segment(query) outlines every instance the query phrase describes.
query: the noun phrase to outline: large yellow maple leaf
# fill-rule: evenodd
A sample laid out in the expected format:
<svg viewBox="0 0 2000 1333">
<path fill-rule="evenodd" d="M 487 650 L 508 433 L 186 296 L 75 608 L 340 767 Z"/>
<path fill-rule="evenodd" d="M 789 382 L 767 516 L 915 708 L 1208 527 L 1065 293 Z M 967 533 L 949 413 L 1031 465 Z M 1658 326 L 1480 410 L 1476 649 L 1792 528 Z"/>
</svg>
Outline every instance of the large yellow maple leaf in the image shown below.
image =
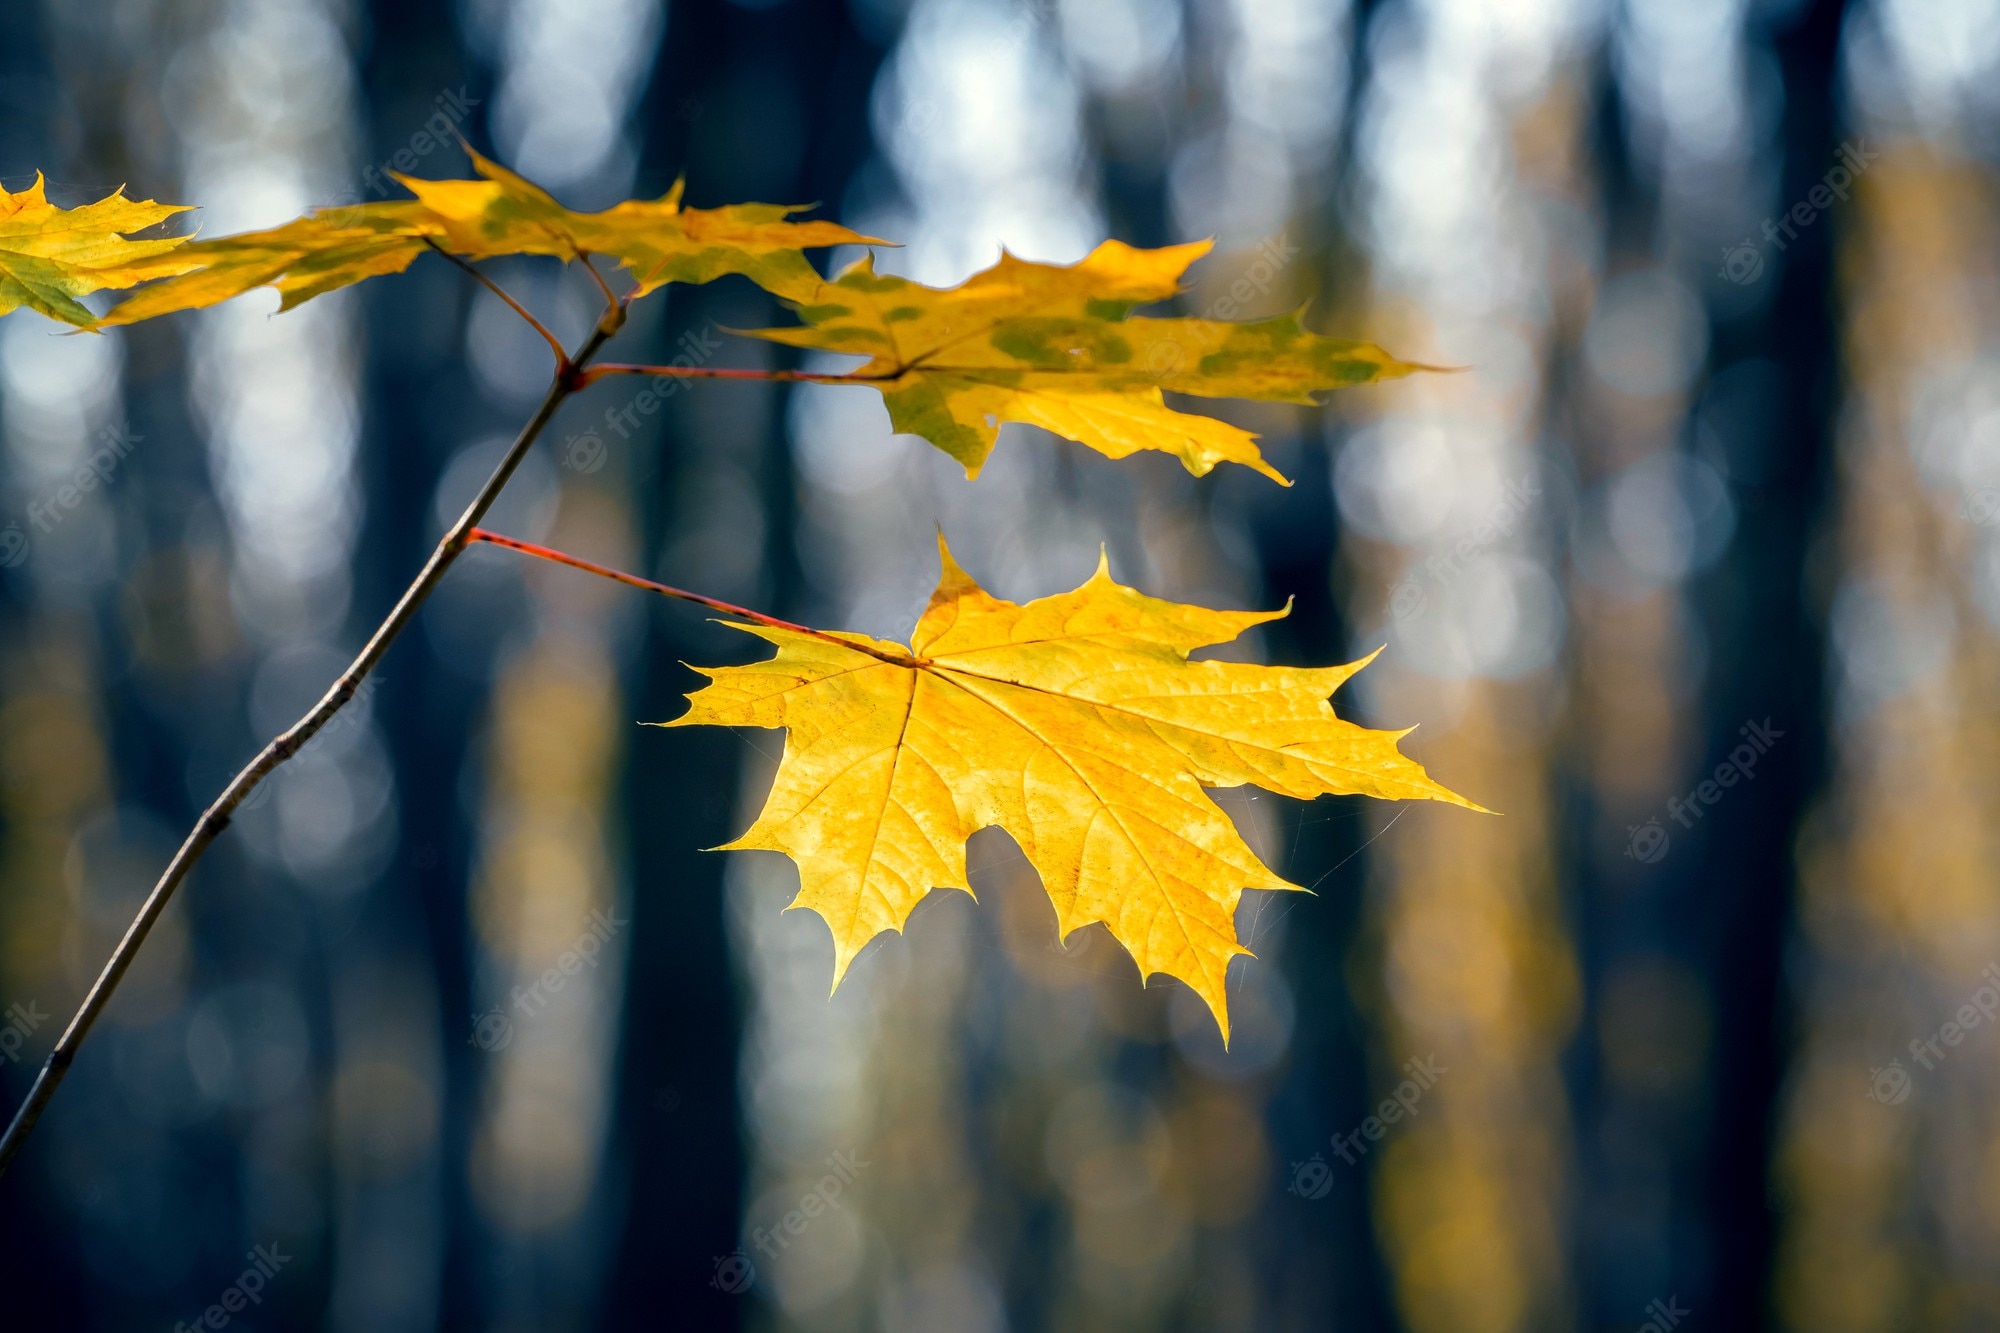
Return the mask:
<svg viewBox="0 0 2000 1333">
<path fill-rule="evenodd" d="M 32 187 L 14 194 L 0 187 L 0 316 L 23 306 L 73 326 L 90 327 L 96 316 L 75 298 L 99 290 L 127 288 L 145 279 L 193 267 L 197 263 L 171 254 L 185 244 L 185 237 L 127 240 L 125 236 L 153 226 L 186 209 L 178 206 L 125 198 L 122 189 L 105 199 L 73 209 L 63 209 L 47 202 L 44 178 L 38 173 Z"/>
<path fill-rule="evenodd" d="M 977 829 L 998 824 L 1019 843 L 1055 903 L 1061 935 L 1100 920 L 1133 956 L 1144 978 L 1161 972 L 1184 981 L 1209 1004 L 1227 1040 L 1225 971 L 1240 945 L 1233 918 L 1243 888 L 1297 889 L 1263 864 L 1203 788 L 1252 784 L 1300 799 L 1331 792 L 1441 800 L 1480 809 L 1435 782 L 1397 748 L 1402 732 L 1368 730 L 1335 716 L 1327 697 L 1366 663 L 1313 669 L 1188 660 L 1188 653 L 1286 613 L 1216 611 L 1147 597 L 1112 580 L 1105 562 L 1079 589 L 1019 605 L 986 594 L 953 560 L 941 541 L 943 576 L 908 646 L 860 636 L 741 624 L 779 649 L 768 661 L 716 669 L 673 725 L 722 725 L 788 729 L 785 751 L 761 816 L 728 848 L 784 851 L 798 864 L 802 889 L 793 904 L 821 915 L 833 931 L 836 987 L 859 950 L 881 932 L 898 930 L 932 888 L 969 889 L 964 842 Z"/>
<path fill-rule="evenodd" d="M 1172 452 L 1197 476 L 1228 460 L 1285 481 L 1262 457 L 1253 433 L 1210 417 L 1174 411 L 1161 392 L 1312 404 L 1318 392 L 1431 368 L 1397 360 L 1375 344 L 1322 337 L 1304 329 L 1296 315 L 1252 322 L 1129 317 L 1133 307 L 1172 298 L 1188 266 L 1210 250 L 1209 241 L 1148 250 L 1109 240 L 1072 266 L 1027 262 L 1010 255 L 954 288 L 940 289 L 879 273 L 865 257 L 796 307 L 804 327 L 756 330 L 754 335 L 787 345 L 870 357 L 854 374 L 880 383 L 895 430 L 924 437 L 977 475 L 1007 421 L 1040 426 L 1117 459 L 1144 448 Z"/>
<path fill-rule="evenodd" d="M 801 253 L 804 249 L 874 241 L 828 221 L 787 221 L 799 208 L 752 203 L 705 210 L 682 207 L 680 184 L 659 200 L 626 202 L 599 213 L 569 211 L 539 186 L 474 152 L 469 153 L 481 179 L 432 181 L 391 174 L 417 198 L 325 208 L 275 228 L 191 243 L 181 253 L 201 266 L 134 294 L 101 322 L 105 326 L 128 324 L 178 310 L 211 306 L 262 285 L 277 287 L 285 309 L 330 290 L 404 269 L 432 244 L 469 259 L 532 254 L 572 260 L 589 253 L 617 259 L 636 282 L 635 299 L 669 282 L 700 283 L 737 273 L 790 300 L 812 293 L 822 281 Z"/>
</svg>

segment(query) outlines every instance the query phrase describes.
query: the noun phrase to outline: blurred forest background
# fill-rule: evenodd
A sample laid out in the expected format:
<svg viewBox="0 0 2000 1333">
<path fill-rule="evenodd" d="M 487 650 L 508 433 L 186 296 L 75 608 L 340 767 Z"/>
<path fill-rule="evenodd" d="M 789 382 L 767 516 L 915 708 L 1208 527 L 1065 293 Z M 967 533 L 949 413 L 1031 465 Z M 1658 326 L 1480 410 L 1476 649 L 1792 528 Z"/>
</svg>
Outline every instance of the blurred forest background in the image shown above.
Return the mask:
<svg viewBox="0 0 2000 1333">
<path fill-rule="evenodd" d="M 937 525 L 987 587 L 1020 599 L 1075 585 L 1106 541 L 1116 574 L 1160 597 L 1295 610 L 1247 643 L 1265 661 L 1321 664 L 1387 648 L 1338 706 L 1393 727 L 1438 778 L 1505 815 L 1236 794 L 1231 807 L 1275 866 L 1318 896 L 1246 894 L 1233 1050 L 1177 985 L 1147 987 L 1098 927 L 1058 947 L 1051 908 L 1003 835 L 974 841 L 980 899 L 938 894 L 826 999 L 832 950 L 781 857 L 702 853 L 748 823 L 780 738 L 637 727 L 678 713 L 693 662 L 745 661 L 755 648 L 686 608 L 487 548 L 462 561 L 357 705 L 243 813 L 173 906 L 0 1195 L 0 1317 L 9 1329 L 157 1329 L 201 1318 L 263 1254 L 285 1258 L 231 1328 L 1001 1330 L 2000 1328 L 2000 877 L 2000 668 L 1999 4 L 1971 0 L 19 0 L 0 7 L 0 180 L 74 206 L 111 190 L 197 204 L 208 236 L 399 191 L 382 174 L 466 175 L 455 133 L 586 208 L 688 182 L 690 203 L 823 201 L 823 215 L 908 244 L 881 265 L 941 285 L 1013 252 L 1068 262 L 1109 234 L 1143 246 L 1216 236 L 1183 309 L 1233 319 L 1284 312 L 1464 372 L 1339 393 L 1324 410 L 1245 410 L 1292 489 L 1235 468 L 1198 481 L 1158 454 L 1119 464 L 1016 426 L 977 485 L 856 389 L 697 383 L 648 412 L 616 381 L 569 405 L 488 526 L 793 618 L 901 638 L 935 579 Z M 273 316 L 269 296 L 102 337 L 61 337 L 27 313 L 0 323 L 0 1077 L 8 1114 L 183 830 L 241 762 L 320 693 L 399 591 L 546 384 L 546 349 L 447 263 Z M 793 364 L 718 331 L 785 321 L 764 295 L 731 279 L 643 303 L 624 359 Z M 490 270 L 573 339 L 596 310 L 582 276 L 522 261 Z M 514 997 L 587 936 L 596 961 L 540 1006 Z M 96 457 L 107 480 L 72 506 L 60 487 Z M 1367 1121 L 1402 1086 L 1414 1114 Z"/>
</svg>

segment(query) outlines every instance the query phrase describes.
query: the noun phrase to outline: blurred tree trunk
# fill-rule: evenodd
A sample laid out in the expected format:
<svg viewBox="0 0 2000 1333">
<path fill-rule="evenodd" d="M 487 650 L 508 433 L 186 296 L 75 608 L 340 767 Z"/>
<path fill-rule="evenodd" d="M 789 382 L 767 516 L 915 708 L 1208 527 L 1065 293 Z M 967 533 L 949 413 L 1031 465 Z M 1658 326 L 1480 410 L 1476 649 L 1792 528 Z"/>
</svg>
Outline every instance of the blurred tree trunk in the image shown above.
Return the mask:
<svg viewBox="0 0 2000 1333">
<path fill-rule="evenodd" d="M 744 737 L 714 729 L 645 733 L 631 746 L 625 796 L 635 908 L 616 1139 L 626 1151 L 625 1220 L 603 1305 L 607 1326 L 648 1326 L 663 1315 L 704 1327 L 729 1327 L 746 1312 L 746 1298 L 709 1288 L 712 1261 L 738 1246 L 746 1167 L 741 1141 L 738 1060 L 742 1033 L 735 963 L 723 919 L 725 855 L 703 851 L 734 836 Z M 836 217 L 848 181 L 868 150 L 867 96 L 880 58 L 836 4 L 746 7 L 717 0 L 672 5 L 663 53 L 641 114 L 641 193 L 658 193 L 684 173 L 690 204 L 708 206 L 740 199 L 823 203 L 824 215 Z M 644 447 L 637 500 L 648 558 L 660 575 L 715 592 L 715 572 L 686 562 L 716 541 L 705 499 L 718 471 L 753 479 L 762 532 L 730 535 L 755 542 L 756 586 L 724 592 L 781 615 L 794 613 L 800 575 L 793 540 L 793 482 L 784 429 L 784 386 L 723 383 L 676 395 L 631 441 Z M 678 662 L 745 660 L 754 647 L 676 606 L 648 607 L 643 679 L 631 683 L 637 718 L 654 721 L 676 716 L 697 679 Z M 783 320 L 770 298 L 732 282 L 663 292 L 664 318 L 628 332 L 620 357 L 665 360 L 720 336 L 712 326 L 754 327 Z M 631 394 L 613 383 L 598 395 Z"/>
</svg>

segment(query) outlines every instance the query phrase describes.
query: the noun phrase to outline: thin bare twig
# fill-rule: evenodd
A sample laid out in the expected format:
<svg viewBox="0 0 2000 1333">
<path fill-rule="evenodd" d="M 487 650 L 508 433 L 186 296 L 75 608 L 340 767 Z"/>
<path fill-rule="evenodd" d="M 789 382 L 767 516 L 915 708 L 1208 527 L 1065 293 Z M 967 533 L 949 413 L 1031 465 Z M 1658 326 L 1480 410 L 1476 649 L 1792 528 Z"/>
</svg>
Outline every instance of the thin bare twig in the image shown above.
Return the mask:
<svg viewBox="0 0 2000 1333">
<path fill-rule="evenodd" d="M 578 372 L 577 377 L 584 385 L 616 375 L 635 375 L 674 378 L 699 378 L 830 384 L 847 384 L 879 386 L 893 376 L 810 372 L 806 371 L 612 363 L 603 363 Z"/>
<path fill-rule="evenodd" d="M 615 295 L 601 273 L 597 270 L 592 262 L 592 253 L 585 251 L 578 251 L 578 259 L 606 299 L 607 307 L 622 310 L 629 304 L 629 297 L 622 299 Z"/>
<path fill-rule="evenodd" d="M 80 1047 L 181 882 L 229 823 L 232 814 L 265 777 L 296 754 L 351 698 L 468 543 L 476 527 L 564 400 L 581 388 L 576 371 L 600 350 L 622 321 L 622 307 L 616 320 L 609 313 L 572 357 L 543 329 L 558 353 L 558 370 L 541 404 L 452 528 L 350 665 L 319 702 L 289 729 L 269 743 L 229 784 L 203 814 L 164 871 L 40 1071 L 29 1094 L 0 1139 L 0 1174 L 11 1164 L 65 1076 Z M 462 264 L 484 283 L 484 277 Z"/>
<path fill-rule="evenodd" d="M 538 333 L 548 343 L 556 358 L 558 378 L 572 373 L 576 364 L 556 336 L 517 300 L 468 261 L 439 245 L 433 238 L 424 237 L 425 244 L 464 271 L 506 304 Z"/>
<path fill-rule="evenodd" d="M 923 659 L 878 648 L 850 637 L 791 622 L 714 598 L 640 577 L 551 548 L 476 528 L 467 535 L 470 542 L 484 542 L 597 575 L 625 585 L 700 605 L 756 623 L 821 639 L 904 668 L 917 668 L 928 664 Z"/>
</svg>

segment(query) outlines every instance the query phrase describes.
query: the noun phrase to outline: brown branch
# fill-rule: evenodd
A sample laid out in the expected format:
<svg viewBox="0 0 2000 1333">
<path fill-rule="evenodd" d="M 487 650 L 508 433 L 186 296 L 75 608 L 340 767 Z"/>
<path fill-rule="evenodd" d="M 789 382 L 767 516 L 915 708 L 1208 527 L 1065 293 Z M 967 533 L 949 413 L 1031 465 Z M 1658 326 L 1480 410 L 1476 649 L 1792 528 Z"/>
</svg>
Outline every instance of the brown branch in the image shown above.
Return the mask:
<svg viewBox="0 0 2000 1333">
<path fill-rule="evenodd" d="M 828 384 L 845 384 L 879 386 L 894 375 L 865 375 L 854 373 L 822 373 L 801 371 L 612 363 L 603 363 L 578 372 L 577 378 L 585 385 L 616 375 L 637 375 L 672 378 L 697 378 Z"/>
<path fill-rule="evenodd" d="M 464 271 L 506 304 L 535 330 L 548 344 L 555 354 L 558 379 L 573 372 L 575 364 L 558 338 L 515 298 L 465 259 L 445 249 L 429 236 L 423 238 L 426 245 Z"/>
<path fill-rule="evenodd" d="M 591 252 L 578 251 L 578 259 L 605 298 L 608 309 L 614 309 L 622 312 L 629 303 L 629 298 L 622 299 L 615 295 L 601 273 L 593 266 Z M 622 313 L 619 317 L 622 323 Z"/>
<path fill-rule="evenodd" d="M 881 649 L 847 636 L 791 622 L 715 598 L 653 581 L 556 550 L 475 527 L 468 535 L 469 542 L 484 542 L 593 574 L 629 586 L 700 605 L 759 624 L 817 638 L 895 665 L 912 669 L 928 665 L 928 660 Z"/>
<path fill-rule="evenodd" d="M 562 403 L 578 389 L 574 368 L 588 362 L 615 332 L 618 321 L 607 315 L 572 358 L 556 343 L 560 367 L 544 399 L 500 462 L 351 664 L 319 702 L 294 725 L 272 741 L 230 783 L 202 815 L 164 871 L 40 1071 L 29 1094 L 0 1139 L 0 1174 L 12 1162 L 62 1081 L 81 1046 L 177 888 L 230 821 L 232 814 L 265 777 L 296 754 L 351 698 L 468 543 L 479 522 Z"/>
</svg>

